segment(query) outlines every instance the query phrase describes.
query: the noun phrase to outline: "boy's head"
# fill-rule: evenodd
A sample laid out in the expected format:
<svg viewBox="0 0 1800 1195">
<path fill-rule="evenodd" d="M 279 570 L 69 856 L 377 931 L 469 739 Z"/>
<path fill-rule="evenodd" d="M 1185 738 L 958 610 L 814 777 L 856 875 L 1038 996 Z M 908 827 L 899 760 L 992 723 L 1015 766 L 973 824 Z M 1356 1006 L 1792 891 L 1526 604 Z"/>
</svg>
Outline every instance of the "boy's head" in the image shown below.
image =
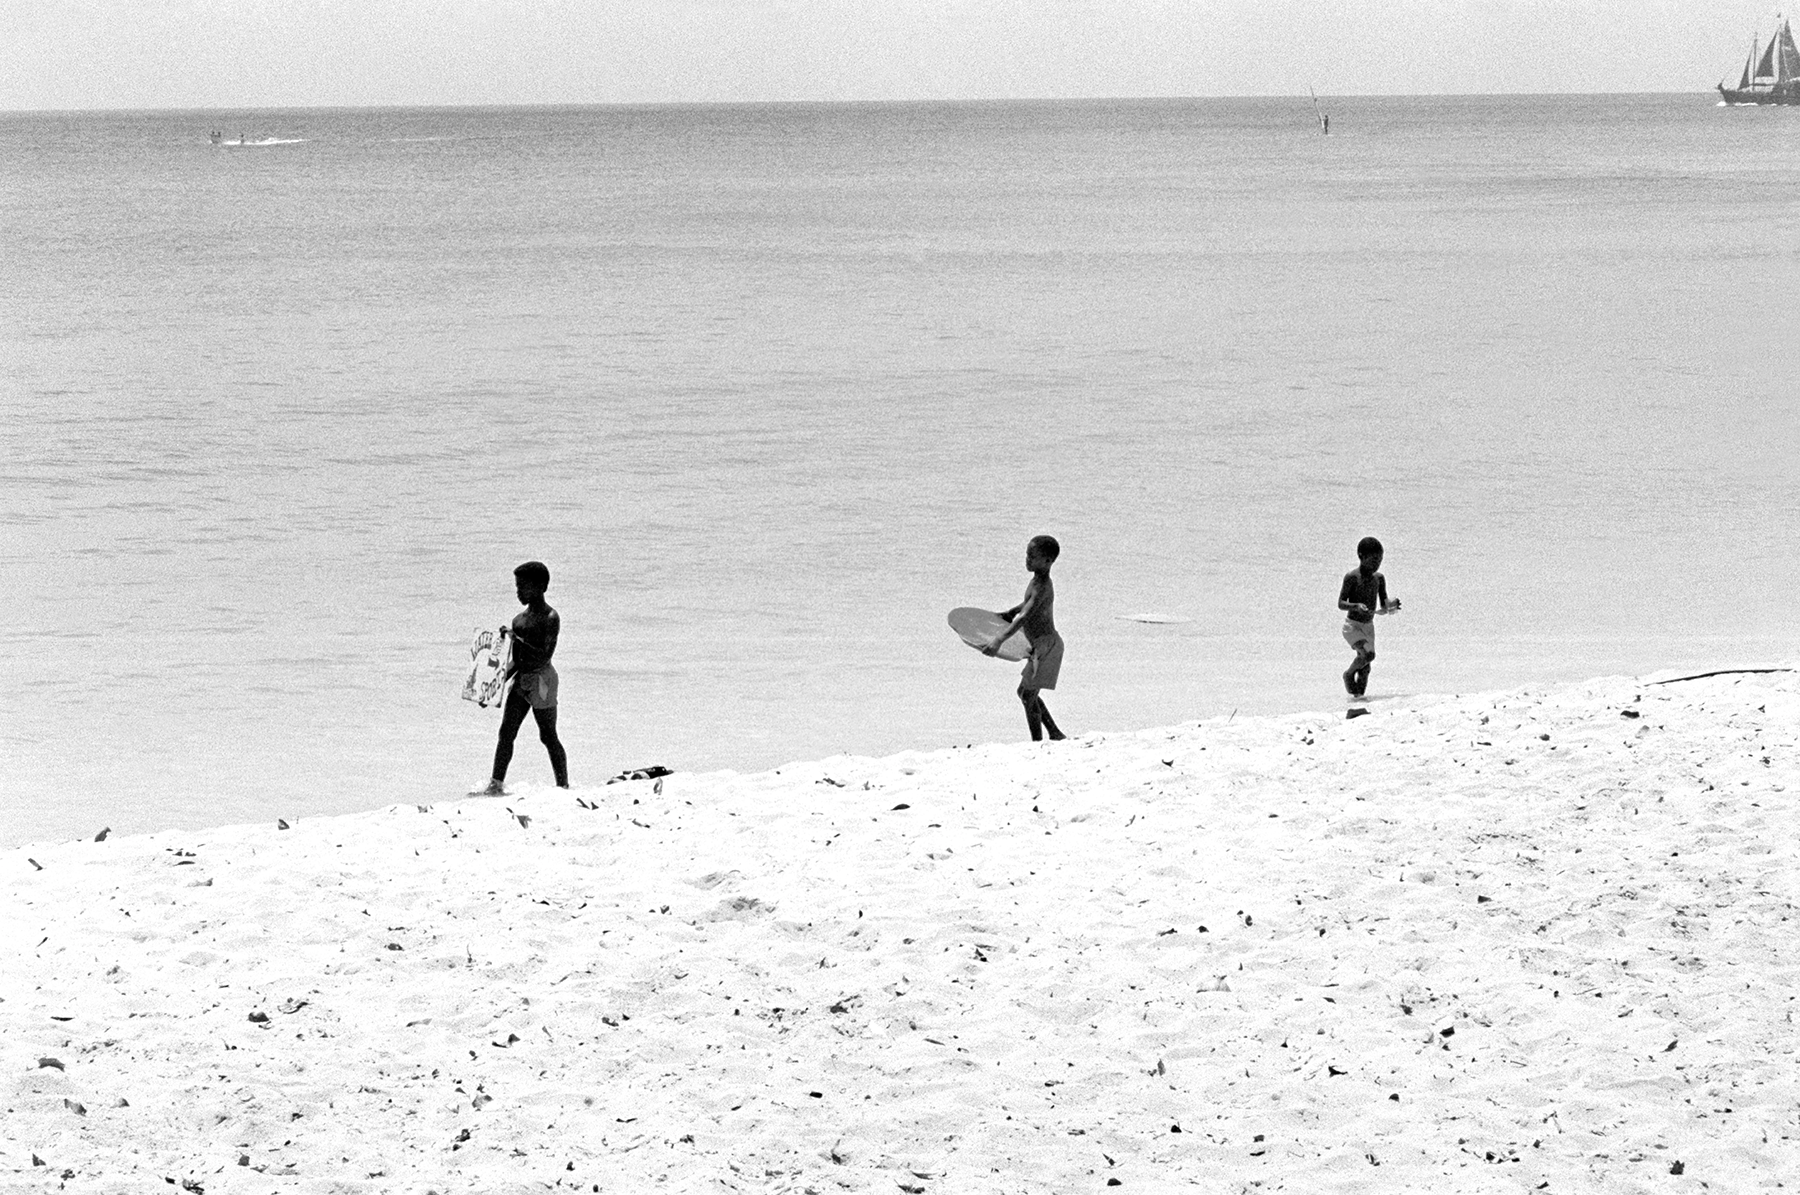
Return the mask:
<svg viewBox="0 0 1800 1195">
<path fill-rule="evenodd" d="M 546 565 L 538 561 L 529 561 L 520 565 L 513 570 L 517 587 L 522 601 L 527 599 L 528 590 L 541 596 L 547 589 L 550 582 L 550 574 Z"/>
<path fill-rule="evenodd" d="M 1360 560 L 1366 564 L 1372 561 L 1371 568 L 1378 566 L 1383 558 L 1384 552 L 1382 544 L 1376 537 L 1368 536 L 1360 540 L 1357 546 L 1357 554 Z"/>
<path fill-rule="evenodd" d="M 1037 535 L 1029 541 L 1027 551 L 1027 565 L 1035 571 L 1048 568 L 1060 556 L 1060 545 L 1054 537 L 1047 535 Z"/>
</svg>

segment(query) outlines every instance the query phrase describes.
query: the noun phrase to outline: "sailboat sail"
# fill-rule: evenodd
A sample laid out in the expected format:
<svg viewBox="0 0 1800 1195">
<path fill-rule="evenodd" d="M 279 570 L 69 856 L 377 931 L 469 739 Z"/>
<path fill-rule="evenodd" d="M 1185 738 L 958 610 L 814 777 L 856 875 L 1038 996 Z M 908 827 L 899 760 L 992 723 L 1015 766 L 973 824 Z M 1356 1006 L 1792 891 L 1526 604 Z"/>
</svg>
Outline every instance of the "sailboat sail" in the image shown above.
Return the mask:
<svg viewBox="0 0 1800 1195">
<path fill-rule="evenodd" d="M 1784 22 L 1776 41 L 1780 47 L 1777 56 L 1777 82 L 1788 82 L 1800 78 L 1800 47 L 1797 47 L 1789 26 Z"/>
<path fill-rule="evenodd" d="M 1763 53 L 1755 69 L 1754 80 L 1758 82 L 1775 79 L 1775 56 L 1777 44 L 1773 39 Z"/>
</svg>

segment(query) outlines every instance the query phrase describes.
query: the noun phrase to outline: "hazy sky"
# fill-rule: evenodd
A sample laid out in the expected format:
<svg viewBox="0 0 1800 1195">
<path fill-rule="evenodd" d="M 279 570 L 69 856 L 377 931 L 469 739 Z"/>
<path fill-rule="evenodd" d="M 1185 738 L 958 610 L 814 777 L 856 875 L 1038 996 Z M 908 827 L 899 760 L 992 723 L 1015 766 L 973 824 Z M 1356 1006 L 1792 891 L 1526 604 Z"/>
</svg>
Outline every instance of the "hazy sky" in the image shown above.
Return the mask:
<svg viewBox="0 0 1800 1195">
<path fill-rule="evenodd" d="M 1775 22 L 1773 0 L 1105 0 L 0 0 L 0 109 L 952 98 L 1304 94 L 1310 83 L 1322 94 L 1608 91 L 1701 91 L 1739 68 L 1753 32 L 1767 37 Z"/>
</svg>

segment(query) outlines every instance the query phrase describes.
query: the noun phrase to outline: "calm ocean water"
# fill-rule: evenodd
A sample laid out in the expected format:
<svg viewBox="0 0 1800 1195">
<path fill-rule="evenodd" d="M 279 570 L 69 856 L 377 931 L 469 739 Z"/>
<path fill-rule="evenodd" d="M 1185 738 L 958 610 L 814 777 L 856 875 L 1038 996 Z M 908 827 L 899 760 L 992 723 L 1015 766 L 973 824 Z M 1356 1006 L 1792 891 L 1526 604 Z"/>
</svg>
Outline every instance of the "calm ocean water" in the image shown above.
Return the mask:
<svg viewBox="0 0 1800 1195">
<path fill-rule="evenodd" d="M 752 770 L 799 758 L 1023 737 L 1012 670 L 959 646 L 942 622 L 949 606 L 1016 602 L 1026 538 L 1054 532 L 1066 668 L 1050 708 L 1070 731 L 1143 727 L 1229 713 L 1336 707 L 1340 700 L 1337 583 L 1361 534 L 1380 534 L 1401 616 L 1384 621 L 1373 692 L 1432 692 L 1800 657 L 1794 293 L 1800 293 L 1800 111 L 1721 109 L 1702 96 L 1341 99 L 1322 138 L 1305 100 L 0 115 L 0 559 L 13 679 L 0 694 L 0 842 L 307 816 L 457 795 L 486 776 L 497 716 L 458 700 L 471 631 L 512 617 L 511 566 L 543 558 L 564 620 L 562 727 L 577 785 L 640 764 Z M 549 768 L 527 728 L 511 779 L 547 785 Z M 242 151 L 210 145 L 209 129 L 298 142 Z M 1171 626 L 1121 620 L 1140 611 L 1191 619 Z"/>
</svg>

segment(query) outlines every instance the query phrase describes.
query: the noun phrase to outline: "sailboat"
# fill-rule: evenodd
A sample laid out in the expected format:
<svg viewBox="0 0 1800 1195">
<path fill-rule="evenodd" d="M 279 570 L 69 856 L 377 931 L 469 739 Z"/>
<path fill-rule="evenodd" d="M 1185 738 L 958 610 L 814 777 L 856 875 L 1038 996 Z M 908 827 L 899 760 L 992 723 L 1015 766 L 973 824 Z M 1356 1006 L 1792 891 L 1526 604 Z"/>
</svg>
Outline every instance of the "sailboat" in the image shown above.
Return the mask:
<svg viewBox="0 0 1800 1195">
<path fill-rule="evenodd" d="M 1729 89 L 1722 81 L 1718 86 L 1723 103 L 1734 105 L 1800 105 L 1800 51 L 1797 47 L 1788 21 L 1778 16 L 1778 28 L 1766 46 L 1760 46 L 1755 36 L 1738 85 Z"/>
</svg>

